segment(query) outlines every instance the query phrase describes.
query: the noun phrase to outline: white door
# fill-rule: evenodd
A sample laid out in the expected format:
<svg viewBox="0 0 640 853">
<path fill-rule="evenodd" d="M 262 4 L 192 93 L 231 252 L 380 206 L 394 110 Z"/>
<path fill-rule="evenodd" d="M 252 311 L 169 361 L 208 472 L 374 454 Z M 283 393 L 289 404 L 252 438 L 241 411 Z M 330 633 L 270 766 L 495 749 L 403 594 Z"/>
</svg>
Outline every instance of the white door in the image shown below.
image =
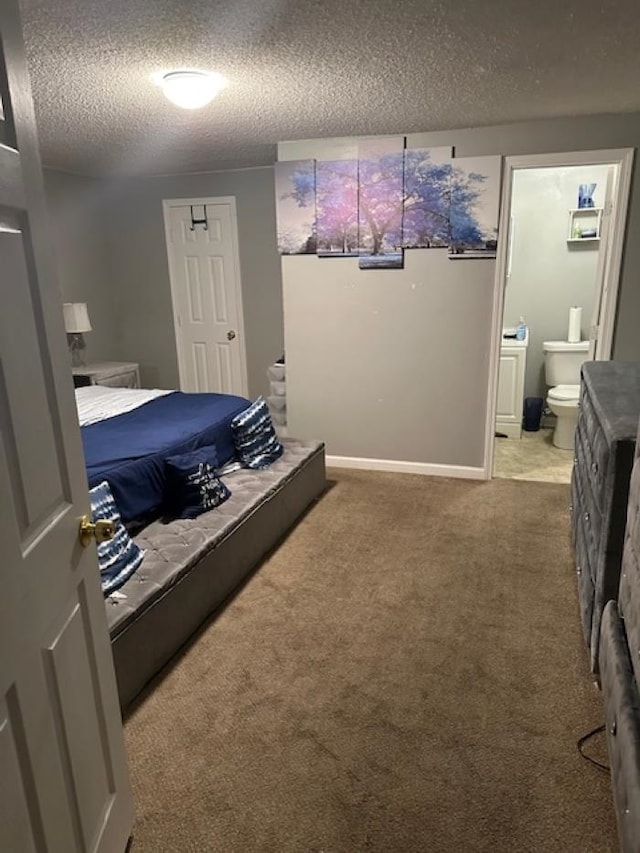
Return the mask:
<svg viewBox="0 0 640 853">
<path fill-rule="evenodd" d="M 234 199 L 215 201 L 202 199 L 165 202 L 165 221 L 181 386 L 182 391 L 227 393 L 247 396 L 245 352 Z"/>
<path fill-rule="evenodd" d="M 0 86 L 5 118 L 0 124 L 0 259 L 2 290 L 0 321 L 0 845 L 1 851 L 65 851 L 123 851 L 132 827 L 132 805 L 114 671 L 94 547 L 82 548 L 78 536 L 79 519 L 90 507 L 59 294 L 53 268 L 33 112 L 16 0 L 2 0 L 0 7 Z"/>
</svg>

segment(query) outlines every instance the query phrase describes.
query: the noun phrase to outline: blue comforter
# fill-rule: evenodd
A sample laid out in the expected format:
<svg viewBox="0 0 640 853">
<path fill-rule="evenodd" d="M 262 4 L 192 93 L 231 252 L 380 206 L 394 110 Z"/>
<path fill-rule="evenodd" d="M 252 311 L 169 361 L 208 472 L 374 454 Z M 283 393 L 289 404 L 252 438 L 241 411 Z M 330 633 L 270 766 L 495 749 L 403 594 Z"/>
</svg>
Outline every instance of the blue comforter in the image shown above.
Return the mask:
<svg viewBox="0 0 640 853">
<path fill-rule="evenodd" d="M 162 513 L 165 500 L 166 481 L 163 461 L 165 457 L 184 452 L 215 443 L 220 466 L 234 458 L 235 451 L 230 423 L 234 416 L 249 406 L 251 401 L 238 396 L 209 393 L 189 393 L 175 392 L 148 402 L 136 409 L 81 428 L 89 485 L 93 487 L 103 480 L 108 480 L 123 522 L 148 521 Z"/>
</svg>

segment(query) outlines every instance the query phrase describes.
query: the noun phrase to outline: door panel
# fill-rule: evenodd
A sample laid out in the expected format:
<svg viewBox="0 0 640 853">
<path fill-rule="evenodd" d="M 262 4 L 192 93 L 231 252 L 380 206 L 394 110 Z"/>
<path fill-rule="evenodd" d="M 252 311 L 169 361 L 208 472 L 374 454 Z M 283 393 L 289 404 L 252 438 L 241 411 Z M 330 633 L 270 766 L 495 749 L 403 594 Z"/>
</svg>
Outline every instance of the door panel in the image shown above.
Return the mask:
<svg viewBox="0 0 640 853">
<path fill-rule="evenodd" d="M 166 219 L 168 250 L 182 390 L 186 391 L 227 393 L 247 395 L 241 298 L 236 254 L 235 223 L 230 203 L 186 205 L 171 202 Z"/>
<path fill-rule="evenodd" d="M 233 320 L 229 315 L 227 300 L 227 285 L 223 260 L 219 257 L 209 257 L 209 274 L 208 279 L 211 284 L 213 293 L 212 297 L 214 316 L 214 322 L 217 324 L 228 324 Z"/>
<path fill-rule="evenodd" d="M 515 414 L 515 410 L 514 402 L 516 398 L 518 375 L 518 359 L 514 356 L 501 355 L 500 359 L 496 416 L 514 418 Z"/>
<path fill-rule="evenodd" d="M 30 815 L 25 785 L 16 747 L 16 734 L 12 729 L 11 722 L 6 712 L 0 712 L 0 766 L 2 770 L 0 777 L 0 825 L 5 829 L 6 835 L 3 834 L 4 849 L 34 853 L 40 850 L 44 850 L 41 833 L 39 833 L 40 842 L 37 847 L 32 827 L 38 824 L 38 815 Z"/>
<path fill-rule="evenodd" d="M 132 823 L 132 806 L 114 672 L 95 548 L 83 549 L 78 540 L 79 518 L 89 511 L 88 489 L 73 390 L 73 383 L 46 215 L 42 177 L 16 0 L 0 3 L 0 89 L 7 118 L 2 136 L 14 149 L 0 148 L 0 259 L 4 300 L 0 320 L 0 576 L 0 792 L 7 819 L 0 822 L 0 850 L 109 852 L 125 850 Z"/>
<path fill-rule="evenodd" d="M 12 310 L 0 312 L 0 332 L 4 349 L 17 355 L 24 351 L 29 353 L 29 358 L 12 358 L 3 360 L 0 387 L 3 400 L 3 426 L 10 437 L 6 452 L 20 511 L 19 520 L 23 542 L 27 540 L 41 522 L 69 499 L 68 489 L 64 489 L 56 446 L 60 438 L 60 424 L 49 409 L 44 372 L 45 356 L 42 352 L 37 332 L 31 295 L 27 289 L 11 287 Z M 4 274 L 10 282 L 29 281 L 22 233 L 0 232 L 0 255 Z M 33 442 L 30 434 L 32 424 L 45 424 L 39 443 Z M 24 394 L 25 387 L 34 393 Z"/>
<path fill-rule="evenodd" d="M 191 353 L 193 361 L 193 387 L 189 390 L 198 391 L 207 391 L 218 384 L 211 381 L 209 374 L 209 366 L 206 342 L 191 342 Z"/>
<path fill-rule="evenodd" d="M 43 653 L 52 704 L 56 709 L 56 719 L 62 739 L 66 775 L 71 779 L 73 790 L 73 803 L 77 822 L 81 829 L 84 848 L 90 849 L 96 827 L 102 825 L 104 813 L 110 810 L 115 792 L 114 775 L 108 747 L 108 738 L 100 719 L 98 710 L 100 706 L 99 679 L 95 677 L 95 659 L 91 642 L 85 643 L 86 632 L 90 625 L 90 615 L 85 601 L 84 607 L 78 600 L 50 647 Z M 77 700 L 78 695 L 94 698 L 82 705 Z"/>
</svg>

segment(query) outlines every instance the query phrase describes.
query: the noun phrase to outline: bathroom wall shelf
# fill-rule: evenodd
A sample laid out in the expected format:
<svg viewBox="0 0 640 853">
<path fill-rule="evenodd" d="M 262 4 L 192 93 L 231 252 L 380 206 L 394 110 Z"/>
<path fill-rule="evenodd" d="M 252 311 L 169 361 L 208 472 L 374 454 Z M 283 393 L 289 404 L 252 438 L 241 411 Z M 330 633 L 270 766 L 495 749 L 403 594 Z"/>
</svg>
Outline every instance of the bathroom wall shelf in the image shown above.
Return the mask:
<svg viewBox="0 0 640 853">
<path fill-rule="evenodd" d="M 594 208 L 577 208 L 569 210 L 569 221 L 567 243 L 579 243 L 596 242 L 600 240 L 602 223 L 603 208 L 592 207 Z M 581 236 L 582 232 L 588 232 L 590 236 Z"/>
</svg>

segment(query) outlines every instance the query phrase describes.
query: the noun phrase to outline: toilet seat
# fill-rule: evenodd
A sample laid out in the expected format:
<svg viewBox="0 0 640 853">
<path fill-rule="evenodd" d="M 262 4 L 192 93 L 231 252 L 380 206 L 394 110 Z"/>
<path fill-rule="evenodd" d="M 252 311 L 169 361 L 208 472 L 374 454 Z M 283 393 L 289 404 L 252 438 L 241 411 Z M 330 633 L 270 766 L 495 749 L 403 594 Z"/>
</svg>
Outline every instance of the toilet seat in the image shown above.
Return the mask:
<svg viewBox="0 0 640 853">
<path fill-rule="evenodd" d="M 548 399 L 566 403 L 577 402 L 580 396 L 580 385 L 558 385 L 548 390 Z"/>
</svg>

